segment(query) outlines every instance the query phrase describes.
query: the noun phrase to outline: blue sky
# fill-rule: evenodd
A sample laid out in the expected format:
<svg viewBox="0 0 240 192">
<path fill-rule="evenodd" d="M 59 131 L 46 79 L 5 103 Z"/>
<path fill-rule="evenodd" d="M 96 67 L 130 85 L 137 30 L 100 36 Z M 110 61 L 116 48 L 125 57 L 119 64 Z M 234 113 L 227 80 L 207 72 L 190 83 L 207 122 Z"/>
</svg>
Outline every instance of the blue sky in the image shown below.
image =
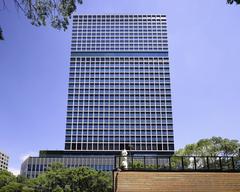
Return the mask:
<svg viewBox="0 0 240 192">
<path fill-rule="evenodd" d="M 235 139 L 240 139 L 240 59 L 239 55 L 240 45 L 240 27 L 239 23 L 240 15 L 240 6 L 230 6 L 226 4 L 226 0 L 205 0 L 197 1 L 183 0 L 179 1 L 167 0 L 85 0 L 76 13 L 83 14 L 166 14 L 168 19 L 168 31 L 173 103 L 173 109 L 176 149 L 182 147 L 186 144 L 194 142 L 201 138 L 206 138 L 214 136 L 220 136 Z M 0 24 L 4 31 L 5 40 L 0 43 L 0 150 L 5 151 L 10 157 L 10 170 L 20 170 L 21 160 L 29 154 L 37 154 L 40 149 L 64 149 L 65 120 L 67 99 L 68 65 L 70 56 L 71 26 L 66 32 L 54 30 L 50 27 L 35 27 L 30 24 L 21 13 L 16 11 L 10 3 L 8 9 L 0 12 Z"/>
</svg>

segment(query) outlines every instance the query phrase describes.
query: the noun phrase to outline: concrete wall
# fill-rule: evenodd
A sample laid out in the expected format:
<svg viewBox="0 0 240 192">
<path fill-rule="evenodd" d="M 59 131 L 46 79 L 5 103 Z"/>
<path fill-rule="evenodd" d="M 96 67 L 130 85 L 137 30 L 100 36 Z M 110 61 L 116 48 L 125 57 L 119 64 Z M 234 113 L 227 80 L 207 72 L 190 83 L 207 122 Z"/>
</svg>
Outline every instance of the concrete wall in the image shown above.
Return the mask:
<svg viewBox="0 0 240 192">
<path fill-rule="evenodd" d="M 240 173 L 225 173 L 221 172 L 217 173 L 213 172 L 144 172 L 125 171 L 121 172 L 115 172 L 115 192 L 240 192 Z"/>
</svg>

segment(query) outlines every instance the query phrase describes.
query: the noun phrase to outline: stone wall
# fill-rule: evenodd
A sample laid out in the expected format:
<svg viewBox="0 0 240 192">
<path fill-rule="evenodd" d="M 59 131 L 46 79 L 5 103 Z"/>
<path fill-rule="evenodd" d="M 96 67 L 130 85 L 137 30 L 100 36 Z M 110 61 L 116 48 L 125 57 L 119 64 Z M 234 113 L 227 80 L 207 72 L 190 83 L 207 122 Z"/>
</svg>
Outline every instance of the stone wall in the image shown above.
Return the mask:
<svg viewBox="0 0 240 192">
<path fill-rule="evenodd" d="M 211 172 L 159 172 L 123 171 L 121 172 L 115 172 L 115 192 L 240 192 L 240 173 Z"/>
</svg>

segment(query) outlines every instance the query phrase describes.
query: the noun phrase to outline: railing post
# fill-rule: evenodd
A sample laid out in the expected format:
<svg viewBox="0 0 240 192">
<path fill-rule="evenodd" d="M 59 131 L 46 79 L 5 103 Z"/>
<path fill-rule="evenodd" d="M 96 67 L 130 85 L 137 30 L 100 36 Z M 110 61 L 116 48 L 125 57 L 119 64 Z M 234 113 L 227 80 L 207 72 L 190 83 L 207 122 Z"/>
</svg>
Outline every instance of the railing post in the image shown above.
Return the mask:
<svg viewBox="0 0 240 192">
<path fill-rule="evenodd" d="M 144 155 L 144 169 L 146 169 L 146 163 L 145 165 L 146 161 L 145 158 L 146 158 Z"/>
<path fill-rule="evenodd" d="M 117 158 L 115 154 L 114 159 L 114 169 L 117 168 L 116 165 L 117 167 L 116 162 L 116 158 Z"/>
<path fill-rule="evenodd" d="M 196 172 L 197 168 L 196 161 L 196 157 L 194 155 L 194 169 Z"/>
<path fill-rule="evenodd" d="M 222 161 L 220 156 L 219 159 L 220 170 L 222 170 Z"/>
<path fill-rule="evenodd" d="M 232 163 L 232 167 L 234 171 L 235 169 L 234 157 L 231 157 Z"/>
<path fill-rule="evenodd" d="M 172 169 L 171 164 L 171 157 L 169 157 L 169 170 L 171 170 Z"/>
<path fill-rule="evenodd" d="M 181 159 L 182 161 L 182 170 L 184 170 L 184 160 L 182 155 Z"/>
<path fill-rule="evenodd" d="M 157 170 L 159 166 L 158 165 L 158 156 L 156 156 L 156 164 L 157 168 L 156 168 Z"/>
<path fill-rule="evenodd" d="M 210 167 L 209 166 L 209 157 L 207 155 L 207 165 L 208 171 Z"/>
<path fill-rule="evenodd" d="M 133 156 L 131 156 L 131 161 L 132 167 L 130 168 L 134 169 L 134 164 L 133 166 L 134 161 L 133 160 Z"/>
<path fill-rule="evenodd" d="M 115 192 L 115 181 L 114 174 L 114 170 L 112 170 L 112 181 L 113 179 L 112 188 L 112 192 Z M 116 157 L 116 156 L 115 155 L 115 157 Z"/>
<path fill-rule="evenodd" d="M 118 164 L 119 164 L 118 168 L 120 168 L 120 166 L 121 156 L 118 156 Z"/>
</svg>

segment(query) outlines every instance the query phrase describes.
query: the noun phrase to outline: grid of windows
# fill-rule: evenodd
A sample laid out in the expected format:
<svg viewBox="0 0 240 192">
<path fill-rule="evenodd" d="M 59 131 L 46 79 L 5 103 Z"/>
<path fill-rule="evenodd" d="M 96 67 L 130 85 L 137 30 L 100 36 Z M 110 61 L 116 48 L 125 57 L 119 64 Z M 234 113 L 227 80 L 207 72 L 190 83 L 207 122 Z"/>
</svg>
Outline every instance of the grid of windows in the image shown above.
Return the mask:
<svg viewBox="0 0 240 192">
<path fill-rule="evenodd" d="M 66 167 L 74 168 L 83 166 L 85 167 L 89 167 L 93 168 L 97 170 L 112 171 L 114 167 L 114 157 L 112 156 L 93 156 L 89 156 L 66 157 L 56 157 L 52 158 L 48 157 L 49 158 L 37 157 L 30 157 L 23 162 L 21 168 L 21 175 L 25 176 L 29 178 L 35 178 L 42 173 L 48 169 L 52 164 L 57 162 L 63 164 L 65 168 Z"/>
<path fill-rule="evenodd" d="M 74 16 L 73 22 L 72 39 L 72 51 L 87 51 L 91 50 L 102 51 L 124 51 L 129 50 L 146 51 L 150 50 L 159 51 L 167 51 L 168 49 L 167 32 L 166 19 L 165 15 L 85 15 L 81 16 Z"/>
<path fill-rule="evenodd" d="M 169 63 L 168 58 L 154 58 L 138 57 L 134 58 L 124 57 L 72 57 L 70 67 L 69 89 L 66 137 L 66 148 L 74 150 L 121 150 L 125 145 L 130 145 L 137 150 L 173 150 L 173 136 L 170 87 L 169 68 Z"/>
<path fill-rule="evenodd" d="M 155 151 L 170 152 L 174 150 L 173 127 L 170 83 L 169 62 L 167 47 L 166 17 L 162 15 L 85 15 L 81 16 L 74 16 L 73 23 L 72 48 L 70 66 L 66 131 L 65 144 L 65 150 L 90 151 L 119 151 L 130 145 L 132 151 Z"/>
<path fill-rule="evenodd" d="M 0 153 L 0 170 L 7 170 L 8 169 L 8 165 L 9 157 L 5 154 L 1 152 Z"/>
</svg>

